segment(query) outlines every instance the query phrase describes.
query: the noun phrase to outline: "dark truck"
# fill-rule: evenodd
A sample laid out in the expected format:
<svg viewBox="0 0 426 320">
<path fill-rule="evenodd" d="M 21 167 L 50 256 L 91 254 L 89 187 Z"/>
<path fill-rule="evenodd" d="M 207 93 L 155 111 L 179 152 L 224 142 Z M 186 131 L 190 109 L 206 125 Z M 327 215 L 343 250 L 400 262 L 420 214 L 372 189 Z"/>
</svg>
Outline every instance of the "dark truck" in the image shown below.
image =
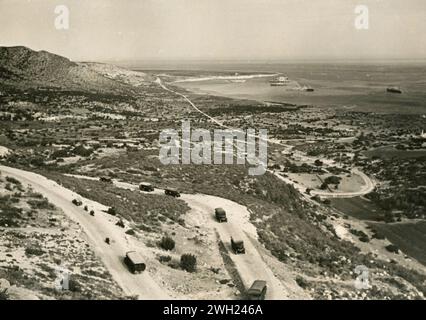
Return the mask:
<svg viewBox="0 0 426 320">
<path fill-rule="evenodd" d="M 168 188 L 166 189 L 165 190 L 165 194 L 171 196 L 176 197 L 180 197 L 180 192 L 177 190 L 172 188 Z"/>
<path fill-rule="evenodd" d="M 265 300 L 266 293 L 267 289 L 266 281 L 260 280 L 255 280 L 249 290 L 246 293 L 248 301 L 249 300 Z"/>
<path fill-rule="evenodd" d="M 125 258 L 124 257 L 124 262 L 132 273 L 136 273 L 143 272 L 146 268 L 146 266 L 142 258 L 137 252 L 133 251 L 129 251 L 128 253 L 127 251 Z"/>
<path fill-rule="evenodd" d="M 228 220 L 227 221 L 226 211 L 222 208 L 216 208 L 215 211 L 215 216 L 218 222 L 222 223 L 223 222 L 227 222 Z"/>
<path fill-rule="evenodd" d="M 245 254 L 245 250 L 244 243 L 242 240 L 234 240 L 232 236 L 231 239 L 231 247 L 235 254 Z"/>
<path fill-rule="evenodd" d="M 75 199 L 73 199 L 72 202 L 75 206 L 81 206 L 83 204 L 81 200 Z"/>
<path fill-rule="evenodd" d="M 142 183 L 139 185 L 139 189 L 142 191 L 148 192 L 152 192 L 154 191 L 154 187 L 150 184 L 146 183 Z"/>
<path fill-rule="evenodd" d="M 102 182 L 108 183 L 112 183 L 113 181 L 111 177 L 105 176 L 103 176 L 98 179 Z"/>
</svg>

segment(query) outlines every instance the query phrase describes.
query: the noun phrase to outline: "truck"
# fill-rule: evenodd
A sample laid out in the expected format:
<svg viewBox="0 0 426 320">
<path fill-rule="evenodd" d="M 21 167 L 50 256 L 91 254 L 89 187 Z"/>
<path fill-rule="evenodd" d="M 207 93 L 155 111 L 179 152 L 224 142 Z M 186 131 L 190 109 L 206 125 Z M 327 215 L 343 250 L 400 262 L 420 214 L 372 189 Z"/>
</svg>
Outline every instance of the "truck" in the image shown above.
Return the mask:
<svg viewBox="0 0 426 320">
<path fill-rule="evenodd" d="M 180 192 L 177 190 L 172 188 L 168 188 L 166 189 L 165 190 L 165 194 L 171 196 L 176 197 L 180 197 Z"/>
<path fill-rule="evenodd" d="M 221 223 L 223 222 L 227 222 L 228 220 L 227 221 L 226 211 L 222 208 L 216 208 L 215 211 L 215 216 L 217 221 Z"/>
<path fill-rule="evenodd" d="M 248 300 L 265 300 L 265 298 L 267 290 L 267 285 L 266 281 L 260 280 L 255 280 L 252 285 L 247 291 L 246 293 Z"/>
<path fill-rule="evenodd" d="M 130 251 L 128 252 L 127 252 L 124 258 L 124 262 L 130 271 L 134 274 L 142 272 L 146 269 L 146 265 L 143 260 L 143 259 L 140 254 L 135 251 Z"/>
<path fill-rule="evenodd" d="M 100 177 L 99 179 L 101 182 L 112 183 L 113 181 L 111 177 L 105 176 Z"/>
<path fill-rule="evenodd" d="M 245 250 L 244 243 L 243 241 L 238 239 L 236 241 L 232 236 L 231 238 L 231 247 L 235 254 L 245 254 Z"/>
<path fill-rule="evenodd" d="M 139 189 L 142 191 L 148 192 L 152 192 L 154 191 L 154 187 L 151 184 L 147 183 L 142 183 L 139 185 Z"/>
<path fill-rule="evenodd" d="M 73 199 L 72 202 L 75 206 L 81 206 L 83 204 L 81 200 L 75 199 Z"/>
</svg>

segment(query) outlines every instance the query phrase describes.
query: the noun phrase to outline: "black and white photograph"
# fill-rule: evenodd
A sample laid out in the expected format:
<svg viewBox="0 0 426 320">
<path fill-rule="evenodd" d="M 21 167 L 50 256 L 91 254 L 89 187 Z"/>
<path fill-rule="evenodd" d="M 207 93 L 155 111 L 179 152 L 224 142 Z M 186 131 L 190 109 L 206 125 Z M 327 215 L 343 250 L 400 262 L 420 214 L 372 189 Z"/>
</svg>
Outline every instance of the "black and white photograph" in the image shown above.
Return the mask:
<svg viewBox="0 0 426 320">
<path fill-rule="evenodd" d="M 263 316 L 270 300 L 425 300 L 426 287 L 426 1 L 417 0 L 0 0 L 0 300 L 160 300 L 165 306 L 151 305 L 165 319 L 174 316 L 214 318 L 216 314 Z M 211 301 L 202 308 L 193 303 Z"/>
</svg>

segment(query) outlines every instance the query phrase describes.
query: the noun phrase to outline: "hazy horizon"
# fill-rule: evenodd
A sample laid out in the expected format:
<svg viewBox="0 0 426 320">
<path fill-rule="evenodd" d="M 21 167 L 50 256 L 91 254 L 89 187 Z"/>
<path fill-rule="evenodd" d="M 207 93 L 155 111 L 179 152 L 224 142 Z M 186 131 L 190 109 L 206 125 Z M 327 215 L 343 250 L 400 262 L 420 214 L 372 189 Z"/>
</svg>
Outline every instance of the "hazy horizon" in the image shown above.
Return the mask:
<svg viewBox="0 0 426 320">
<path fill-rule="evenodd" d="M 379 1 L 375 0 L 364 0 L 361 4 L 369 6 L 369 30 L 357 30 L 354 25 L 356 17 L 355 8 L 360 1 L 322 0 L 313 1 L 303 0 L 145 0 L 138 1 L 124 0 L 118 2 L 110 0 L 64 0 L 60 2 L 53 0 L 0 0 L 0 46 L 24 45 L 35 50 L 44 50 L 65 56 L 75 61 L 127 62 L 190 61 L 270 61 L 274 62 L 299 61 L 355 61 L 359 62 L 378 61 L 422 61 L 426 59 L 426 38 L 421 32 L 426 29 L 426 3 L 422 0 L 412 0 L 408 3 L 398 0 Z M 55 7 L 62 4 L 68 6 L 70 13 L 70 25 L 68 30 L 58 30 L 54 28 Z"/>
</svg>

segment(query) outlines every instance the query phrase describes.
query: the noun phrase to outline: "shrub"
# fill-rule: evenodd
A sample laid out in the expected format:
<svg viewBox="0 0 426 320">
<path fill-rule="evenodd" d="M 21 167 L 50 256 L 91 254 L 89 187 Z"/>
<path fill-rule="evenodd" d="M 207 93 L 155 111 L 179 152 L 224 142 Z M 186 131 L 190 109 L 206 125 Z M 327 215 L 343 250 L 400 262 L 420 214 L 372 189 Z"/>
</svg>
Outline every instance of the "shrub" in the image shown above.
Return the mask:
<svg viewBox="0 0 426 320">
<path fill-rule="evenodd" d="M 166 263 L 171 261 L 172 257 L 168 255 L 162 255 L 158 257 L 158 260 L 162 263 Z"/>
<path fill-rule="evenodd" d="M 191 254 L 183 254 L 181 257 L 180 261 L 180 265 L 182 269 L 188 272 L 194 272 L 196 271 L 196 267 L 197 261 L 196 256 Z"/>
<path fill-rule="evenodd" d="M 86 157 L 90 156 L 93 152 L 93 149 L 89 148 L 85 148 L 84 146 L 78 146 L 72 150 L 73 153 L 78 156 Z"/>
<path fill-rule="evenodd" d="M 295 280 L 296 280 L 296 282 L 301 288 L 305 289 L 310 286 L 309 285 L 309 284 L 306 279 L 300 276 L 297 276 Z"/>
<path fill-rule="evenodd" d="M 110 207 L 107 212 L 107 213 L 111 215 L 115 215 L 117 214 L 117 210 L 113 207 Z"/>
<path fill-rule="evenodd" d="M 327 177 L 324 181 L 324 183 L 329 184 L 336 184 L 336 185 L 340 183 L 341 179 L 340 177 L 334 176 L 331 176 Z"/>
<path fill-rule="evenodd" d="M 0 291 L 0 301 L 10 300 L 9 299 L 9 293 L 8 295 L 7 290 L 3 290 L 5 291 Z"/>
<path fill-rule="evenodd" d="M 175 242 L 171 237 L 167 236 L 166 236 L 162 238 L 159 244 L 162 249 L 170 251 L 174 249 L 175 247 Z"/>
<path fill-rule="evenodd" d="M 41 199 L 43 200 L 30 200 L 27 202 L 33 210 L 36 209 L 45 209 L 52 210 L 55 208 L 53 204 L 49 203 L 50 202 L 46 199 Z"/>
<path fill-rule="evenodd" d="M 6 181 L 10 183 L 15 185 L 20 186 L 22 185 L 20 181 L 12 177 L 7 176 L 6 179 Z"/>
<path fill-rule="evenodd" d="M 389 245 L 385 247 L 387 251 L 388 251 L 392 253 L 398 254 L 399 252 L 399 248 L 396 246 L 392 244 Z"/>
<path fill-rule="evenodd" d="M 127 235 L 135 235 L 135 231 L 132 229 L 130 229 L 125 232 Z"/>
<path fill-rule="evenodd" d="M 45 253 L 42 249 L 35 247 L 27 247 L 25 250 L 25 254 L 28 256 L 34 255 L 36 256 L 40 256 L 44 254 Z"/>
</svg>

